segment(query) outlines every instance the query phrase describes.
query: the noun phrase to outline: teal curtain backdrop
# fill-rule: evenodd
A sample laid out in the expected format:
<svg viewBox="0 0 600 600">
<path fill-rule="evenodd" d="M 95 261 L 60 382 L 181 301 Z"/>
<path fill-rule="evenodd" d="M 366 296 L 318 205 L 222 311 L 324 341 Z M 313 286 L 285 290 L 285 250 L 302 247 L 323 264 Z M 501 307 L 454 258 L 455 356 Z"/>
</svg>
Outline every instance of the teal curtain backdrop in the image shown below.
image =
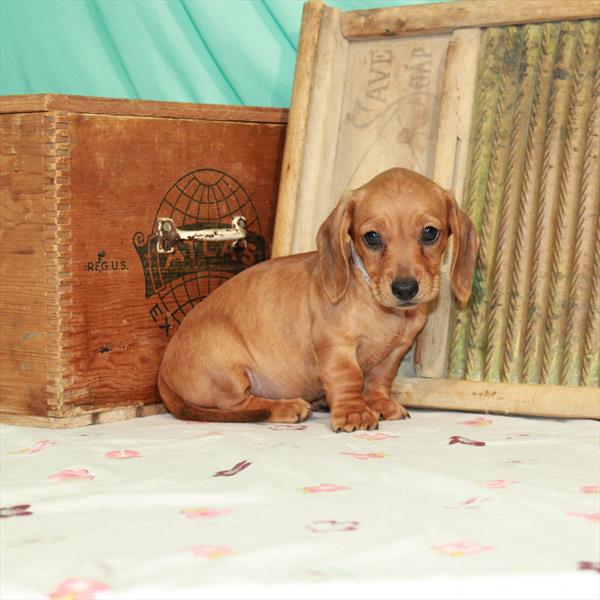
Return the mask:
<svg viewBox="0 0 600 600">
<path fill-rule="evenodd" d="M 0 0 L 0 94 L 56 93 L 206 103 L 275 106 L 289 106 L 303 4 L 303 0 Z M 326 4 L 346 10 L 424 3 L 425 0 L 328 0 Z"/>
</svg>

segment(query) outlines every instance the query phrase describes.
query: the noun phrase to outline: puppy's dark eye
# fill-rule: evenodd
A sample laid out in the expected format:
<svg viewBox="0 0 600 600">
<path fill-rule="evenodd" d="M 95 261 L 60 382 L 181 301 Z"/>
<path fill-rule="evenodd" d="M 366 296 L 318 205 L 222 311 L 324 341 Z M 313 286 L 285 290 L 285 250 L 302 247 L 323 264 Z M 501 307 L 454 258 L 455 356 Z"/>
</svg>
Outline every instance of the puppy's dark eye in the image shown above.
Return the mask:
<svg viewBox="0 0 600 600">
<path fill-rule="evenodd" d="M 428 226 L 422 230 L 421 239 L 422 243 L 427 244 L 432 244 L 438 239 L 439 235 L 439 230 L 432 226 Z"/>
<path fill-rule="evenodd" d="M 377 232 L 371 231 L 366 233 L 363 237 L 363 241 L 368 247 L 375 248 L 382 246 L 382 240 L 380 236 Z"/>
</svg>

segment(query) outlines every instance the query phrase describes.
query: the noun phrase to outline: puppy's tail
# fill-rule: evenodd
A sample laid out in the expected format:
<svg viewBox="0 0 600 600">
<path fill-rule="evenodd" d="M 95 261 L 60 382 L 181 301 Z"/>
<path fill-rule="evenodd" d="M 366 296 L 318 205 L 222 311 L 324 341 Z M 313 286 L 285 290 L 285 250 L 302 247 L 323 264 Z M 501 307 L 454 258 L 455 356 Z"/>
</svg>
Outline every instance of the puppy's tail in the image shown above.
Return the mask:
<svg viewBox="0 0 600 600">
<path fill-rule="evenodd" d="M 179 419 L 195 421 L 224 422 L 257 422 L 266 421 L 270 416 L 272 412 L 267 409 L 229 410 L 225 410 L 209 408 L 202 408 L 187 402 L 173 392 L 163 380 L 159 374 L 157 382 L 160 396 L 167 410 L 175 417 Z"/>
</svg>

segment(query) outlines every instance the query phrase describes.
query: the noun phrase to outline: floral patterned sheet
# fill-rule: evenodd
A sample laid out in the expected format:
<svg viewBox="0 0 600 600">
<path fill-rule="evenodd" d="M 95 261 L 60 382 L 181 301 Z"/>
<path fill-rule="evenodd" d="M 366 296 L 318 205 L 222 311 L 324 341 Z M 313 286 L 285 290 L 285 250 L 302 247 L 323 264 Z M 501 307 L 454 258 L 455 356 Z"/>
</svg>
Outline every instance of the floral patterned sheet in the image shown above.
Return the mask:
<svg viewBox="0 0 600 600">
<path fill-rule="evenodd" d="M 600 422 L 491 416 L 451 412 L 413 411 L 411 421 L 382 423 L 379 431 L 333 434 L 322 412 L 299 425 L 192 423 L 163 415 L 72 430 L 48 430 L 4 425 L 1 429 L 1 599 L 47 598 L 69 600 L 199 598 L 600 598 Z"/>
</svg>

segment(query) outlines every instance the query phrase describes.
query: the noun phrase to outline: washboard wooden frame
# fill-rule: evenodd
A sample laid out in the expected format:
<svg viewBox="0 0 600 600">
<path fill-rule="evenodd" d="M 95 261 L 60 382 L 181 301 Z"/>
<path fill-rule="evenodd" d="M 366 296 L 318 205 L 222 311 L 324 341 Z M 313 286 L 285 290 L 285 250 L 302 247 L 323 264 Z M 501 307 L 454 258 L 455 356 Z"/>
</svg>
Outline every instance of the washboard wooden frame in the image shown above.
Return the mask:
<svg viewBox="0 0 600 600">
<path fill-rule="evenodd" d="M 345 188 L 357 187 L 385 168 L 404 165 L 428 176 L 451 191 L 474 220 L 482 238 L 471 306 L 459 312 L 451 297 L 446 256 L 441 297 L 409 358 L 413 376 L 397 376 L 392 393 L 408 406 L 542 416 L 600 418 L 599 357 L 600 321 L 600 228 L 598 224 L 598 99 L 599 87 L 598 24 L 600 4 L 586 0 L 463 0 L 449 3 L 343 12 L 315 0 L 305 3 L 283 163 L 274 239 L 274 256 L 314 249 L 316 231 Z"/>
</svg>

